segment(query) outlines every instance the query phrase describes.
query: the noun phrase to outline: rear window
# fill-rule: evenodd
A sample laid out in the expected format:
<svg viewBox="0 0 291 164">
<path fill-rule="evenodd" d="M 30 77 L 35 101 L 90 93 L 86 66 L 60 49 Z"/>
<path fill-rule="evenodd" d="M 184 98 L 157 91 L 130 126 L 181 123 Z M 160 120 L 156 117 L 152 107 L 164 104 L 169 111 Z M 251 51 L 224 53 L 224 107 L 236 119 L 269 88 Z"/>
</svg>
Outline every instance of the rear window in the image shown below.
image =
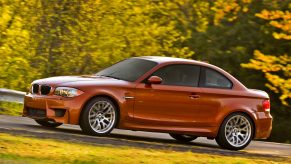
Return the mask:
<svg viewBox="0 0 291 164">
<path fill-rule="evenodd" d="M 232 88 L 232 82 L 226 77 L 222 74 L 217 71 L 213 70 L 214 69 L 206 68 L 205 67 L 202 69 L 200 85 L 201 87 L 214 88 Z"/>
</svg>

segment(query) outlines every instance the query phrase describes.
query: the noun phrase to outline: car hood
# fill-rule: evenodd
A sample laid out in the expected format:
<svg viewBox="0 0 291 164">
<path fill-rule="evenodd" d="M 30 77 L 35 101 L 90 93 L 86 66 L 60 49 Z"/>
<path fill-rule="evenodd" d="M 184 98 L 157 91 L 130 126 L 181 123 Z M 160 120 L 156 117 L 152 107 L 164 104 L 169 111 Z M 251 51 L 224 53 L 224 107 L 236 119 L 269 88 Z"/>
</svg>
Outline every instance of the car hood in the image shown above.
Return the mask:
<svg viewBox="0 0 291 164">
<path fill-rule="evenodd" d="M 127 84 L 128 82 L 121 80 L 116 79 L 107 77 L 93 76 L 60 76 L 56 77 L 53 77 L 36 80 L 31 84 L 36 84 L 54 86 L 76 86 L 93 85 L 112 84 Z"/>
</svg>

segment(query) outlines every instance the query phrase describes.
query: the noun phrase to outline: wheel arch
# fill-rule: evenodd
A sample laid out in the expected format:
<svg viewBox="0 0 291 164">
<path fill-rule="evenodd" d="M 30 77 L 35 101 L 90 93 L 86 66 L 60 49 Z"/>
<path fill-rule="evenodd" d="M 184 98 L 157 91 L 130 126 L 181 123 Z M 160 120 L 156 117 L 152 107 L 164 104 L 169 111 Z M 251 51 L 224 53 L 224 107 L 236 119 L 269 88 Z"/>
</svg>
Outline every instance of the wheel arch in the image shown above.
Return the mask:
<svg viewBox="0 0 291 164">
<path fill-rule="evenodd" d="M 118 101 L 114 96 L 104 93 L 100 93 L 98 94 L 97 94 L 91 97 L 87 100 L 85 102 L 82 106 L 79 116 L 78 123 L 79 121 L 79 125 L 80 123 L 81 117 L 83 113 L 85 106 L 92 100 L 99 97 L 103 97 L 108 99 L 112 101 L 116 107 L 117 108 L 118 116 L 118 121 L 115 126 L 116 127 L 118 126 L 120 119 L 120 106 Z"/>
<path fill-rule="evenodd" d="M 236 113 L 240 113 L 244 114 L 249 117 L 252 122 L 253 126 L 254 126 L 253 129 L 253 138 L 255 138 L 256 134 L 256 121 L 255 123 L 256 116 L 250 112 L 246 110 L 241 109 L 237 109 L 237 110 L 232 111 L 223 116 L 221 120 L 220 118 L 219 127 L 216 134 L 217 135 L 221 127 L 223 122 L 226 118 L 232 114 Z"/>
</svg>

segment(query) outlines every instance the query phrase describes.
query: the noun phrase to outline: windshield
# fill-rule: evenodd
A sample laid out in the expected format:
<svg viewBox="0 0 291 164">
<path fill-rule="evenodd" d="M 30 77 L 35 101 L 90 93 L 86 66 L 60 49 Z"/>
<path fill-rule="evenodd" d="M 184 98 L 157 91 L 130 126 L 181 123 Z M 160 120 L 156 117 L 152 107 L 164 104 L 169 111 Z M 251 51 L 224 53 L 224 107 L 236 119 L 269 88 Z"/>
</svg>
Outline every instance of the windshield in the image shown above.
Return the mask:
<svg viewBox="0 0 291 164">
<path fill-rule="evenodd" d="M 138 58 L 130 58 L 117 63 L 101 71 L 96 74 L 98 76 L 104 76 L 119 79 L 127 81 L 131 81 L 131 82 L 135 81 L 140 77 L 157 65 L 157 63 L 152 61 L 142 59 Z"/>
</svg>

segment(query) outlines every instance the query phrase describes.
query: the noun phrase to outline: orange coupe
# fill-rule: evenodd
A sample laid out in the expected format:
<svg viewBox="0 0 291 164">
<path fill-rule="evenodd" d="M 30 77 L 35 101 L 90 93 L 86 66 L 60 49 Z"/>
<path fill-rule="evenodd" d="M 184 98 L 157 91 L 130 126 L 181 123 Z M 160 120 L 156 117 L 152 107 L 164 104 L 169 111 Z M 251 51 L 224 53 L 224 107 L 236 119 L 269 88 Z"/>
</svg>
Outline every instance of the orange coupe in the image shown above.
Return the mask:
<svg viewBox="0 0 291 164">
<path fill-rule="evenodd" d="M 85 133 L 93 135 L 105 135 L 111 132 L 114 128 L 168 133 L 178 141 L 189 142 L 201 136 L 210 139 L 215 139 L 222 148 L 237 150 L 243 149 L 254 139 L 261 139 L 269 137 L 272 127 L 272 117 L 270 113 L 270 103 L 267 92 L 247 88 L 227 72 L 213 65 L 203 62 L 176 58 L 147 56 L 130 58 L 119 62 L 93 75 L 79 76 L 62 76 L 37 80 L 32 83 L 30 91 L 25 96 L 23 115 L 31 118 L 41 125 L 49 127 L 57 127 L 64 123 L 79 125 Z"/>
</svg>

